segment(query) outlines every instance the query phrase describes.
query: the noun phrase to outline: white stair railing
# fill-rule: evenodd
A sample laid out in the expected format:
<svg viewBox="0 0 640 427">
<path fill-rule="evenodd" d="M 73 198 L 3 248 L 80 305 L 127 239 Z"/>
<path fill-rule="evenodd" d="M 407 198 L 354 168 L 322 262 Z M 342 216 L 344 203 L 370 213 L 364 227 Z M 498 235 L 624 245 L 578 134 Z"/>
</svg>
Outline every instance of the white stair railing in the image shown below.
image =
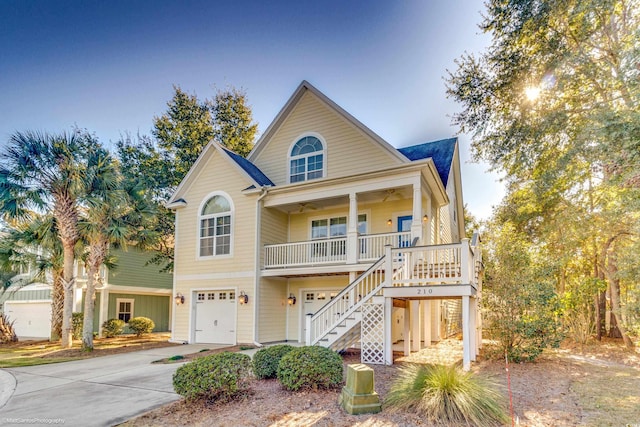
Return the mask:
<svg viewBox="0 0 640 427">
<path fill-rule="evenodd" d="M 383 256 L 364 273 L 321 308 L 319 311 L 312 315 L 308 315 L 306 321 L 306 341 L 307 345 L 312 345 L 316 344 L 338 325 L 347 319 L 367 300 L 373 295 L 380 291 L 384 283 L 384 271 L 385 257 Z"/>
</svg>

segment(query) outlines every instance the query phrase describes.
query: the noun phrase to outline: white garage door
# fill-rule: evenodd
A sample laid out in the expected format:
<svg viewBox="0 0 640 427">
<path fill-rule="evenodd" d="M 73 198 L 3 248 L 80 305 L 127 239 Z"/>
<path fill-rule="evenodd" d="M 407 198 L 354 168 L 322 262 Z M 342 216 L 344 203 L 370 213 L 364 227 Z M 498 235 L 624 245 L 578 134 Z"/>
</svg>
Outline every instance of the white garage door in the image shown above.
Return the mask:
<svg viewBox="0 0 640 427">
<path fill-rule="evenodd" d="M 195 342 L 200 343 L 236 344 L 236 306 L 237 302 L 235 292 L 231 290 L 217 290 L 215 291 L 202 291 L 196 292 L 195 338 Z"/>
<path fill-rule="evenodd" d="M 12 301 L 8 301 L 4 303 L 4 311 L 8 316 L 11 321 L 15 320 L 14 329 L 18 337 L 34 337 L 49 338 L 51 325 L 51 302 L 27 302 L 27 303 Z"/>
</svg>

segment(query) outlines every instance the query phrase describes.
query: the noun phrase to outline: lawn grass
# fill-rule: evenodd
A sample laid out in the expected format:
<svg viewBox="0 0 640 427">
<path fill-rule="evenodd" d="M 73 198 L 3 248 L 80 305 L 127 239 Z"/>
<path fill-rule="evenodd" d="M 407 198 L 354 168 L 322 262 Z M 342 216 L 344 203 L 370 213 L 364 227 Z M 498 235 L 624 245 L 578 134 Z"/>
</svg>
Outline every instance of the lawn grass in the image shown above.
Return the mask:
<svg viewBox="0 0 640 427">
<path fill-rule="evenodd" d="M 28 341 L 16 343 L 0 344 L 0 368 L 7 368 L 31 366 L 85 359 L 86 358 L 127 352 L 145 349 L 151 346 L 166 345 L 169 335 L 165 333 L 156 333 L 140 337 L 132 335 L 120 336 L 108 339 L 102 338 L 94 340 L 94 351 L 90 352 L 81 351 L 81 342 L 76 339 L 72 349 L 62 349 L 59 343 L 46 341 Z"/>
</svg>

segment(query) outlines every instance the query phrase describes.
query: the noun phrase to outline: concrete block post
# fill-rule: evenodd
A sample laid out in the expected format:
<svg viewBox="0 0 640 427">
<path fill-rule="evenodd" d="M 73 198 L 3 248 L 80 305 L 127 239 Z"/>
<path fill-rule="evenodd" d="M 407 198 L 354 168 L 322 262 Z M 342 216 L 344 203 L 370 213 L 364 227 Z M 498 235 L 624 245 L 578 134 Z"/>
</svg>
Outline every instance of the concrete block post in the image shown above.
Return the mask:
<svg viewBox="0 0 640 427">
<path fill-rule="evenodd" d="M 346 384 L 343 388 L 340 397 L 340 404 L 347 413 L 354 415 L 368 413 L 376 413 L 381 411 L 381 403 L 378 395 L 374 390 L 374 370 L 363 364 L 351 364 L 347 366 L 347 377 Z"/>
</svg>

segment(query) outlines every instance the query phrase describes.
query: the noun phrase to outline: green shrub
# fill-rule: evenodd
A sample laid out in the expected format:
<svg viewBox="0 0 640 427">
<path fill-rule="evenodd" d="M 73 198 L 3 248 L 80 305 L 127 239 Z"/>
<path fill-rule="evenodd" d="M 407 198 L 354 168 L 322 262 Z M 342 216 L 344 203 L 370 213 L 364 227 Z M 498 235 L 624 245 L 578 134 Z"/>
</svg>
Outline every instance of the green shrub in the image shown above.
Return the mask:
<svg viewBox="0 0 640 427">
<path fill-rule="evenodd" d="M 343 382 L 343 363 L 342 359 L 338 354 L 331 350 L 320 346 L 306 346 L 304 347 L 294 348 L 282 357 L 277 370 L 277 377 L 279 381 L 286 389 L 293 390 L 326 388 L 326 389 L 338 387 Z"/>
<path fill-rule="evenodd" d="M 131 330 L 139 337 L 145 334 L 151 333 L 155 327 L 155 323 L 151 319 L 144 317 L 136 317 L 129 320 L 128 325 Z"/>
<path fill-rule="evenodd" d="M 84 313 L 80 312 L 73 312 L 72 315 L 72 336 L 74 340 L 78 340 L 82 339 L 83 327 Z"/>
<path fill-rule="evenodd" d="M 413 364 L 400 368 L 399 378 L 393 382 L 390 390 L 385 400 L 385 406 L 392 411 L 403 412 L 407 411 L 416 412 L 427 418 L 430 422 L 456 425 L 473 425 L 484 426 L 501 425 L 508 420 L 505 410 L 500 403 L 503 398 L 494 384 L 469 372 L 465 372 L 458 366 L 432 365 L 422 365 Z"/>
<path fill-rule="evenodd" d="M 103 335 L 107 338 L 111 338 L 122 334 L 126 323 L 119 319 L 109 319 L 102 324 L 103 331 Z"/>
<path fill-rule="evenodd" d="M 218 400 L 228 400 L 247 389 L 250 374 L 251 358 L 247 355 L 238 353 L 225 352 L 199 358 L 178 368 L 173 377 L 174 391 L 189 400 L 204 399 L 209 401 Z"/>
<path fill-rule="evenodd" d="M 277 377 L 277 372 L 278 366 L 282 357 L 295 348 L 293 346 L 285 344 L 281 344 L 260 349 L 255 354 L 253 358 L 253 371 L 255 376 L 260 379 L 273 378 Z"/>
</svg>

